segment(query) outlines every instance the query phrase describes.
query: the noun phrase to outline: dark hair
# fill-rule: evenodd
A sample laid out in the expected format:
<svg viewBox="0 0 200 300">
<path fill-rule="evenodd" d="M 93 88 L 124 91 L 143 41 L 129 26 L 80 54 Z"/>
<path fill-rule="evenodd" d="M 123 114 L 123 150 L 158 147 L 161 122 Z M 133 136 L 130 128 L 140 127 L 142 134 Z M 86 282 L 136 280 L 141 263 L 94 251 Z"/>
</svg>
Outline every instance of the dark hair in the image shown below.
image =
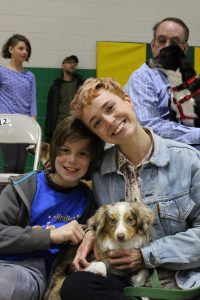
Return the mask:
<svg viewBox="0 0 200 300">
<path fill-rule="evenodd" d="M 51 168 L 54 173 L 56 171 L 55 166 L 55 160 L 59 153 L 61 146 L 67 141 L 72 142 L 84 139 L 90 139 L 90 144 L 89 148 L 91 156 L 91 162 L 87 173 L 84 177 L 85 179 L 89 179 L 93 171 L 98 168 L 103 154 L 105 143 L 97 136 L 85 127 L 80 120 L 76 119 L 70 116 L 63 120 L 59 123 L 54 131 L 50 146 L 50 156 Z"/>
<path fill-rule="evenodd" d="M 9 38 L 3 46 L 2 48 L 2 52 L 1 53 L 3 58 L 11 58 L 11 55 L 9 51 L 9 46 L 14 47 L 18 44 L 17 43 L 21 41 L 25 43 L 28 50 L 28 53 L 26 61 L 28 61 L 31 55 L 31 46 L 29 40 L 24 36 L 19 34 L 15 34 Z"/>
<path fill-rule="evenodd" d="M 72 56 L 69 56 L 63 59 L 62 64 L 64 64 L 64 63 L 69 61 L 73 61 L 78 64 L 79 60 L 78 62 L 78 57 L 74 55 L 70 55 Z"/>
<path fill-rule="evenodd" d="M 162 23 L 166 21 L 170 21 L 178 24 L 184 29 L 185 35 L 185 41 L 187 42 L 189 38 L 189 28 L 187 26 L 181 19 L 172 17 L 168 17 L 160 21 L 154 25 L 153 29 L 154 39 L 156 36 L 156 32 L 158 28 Z"/>
</svg>

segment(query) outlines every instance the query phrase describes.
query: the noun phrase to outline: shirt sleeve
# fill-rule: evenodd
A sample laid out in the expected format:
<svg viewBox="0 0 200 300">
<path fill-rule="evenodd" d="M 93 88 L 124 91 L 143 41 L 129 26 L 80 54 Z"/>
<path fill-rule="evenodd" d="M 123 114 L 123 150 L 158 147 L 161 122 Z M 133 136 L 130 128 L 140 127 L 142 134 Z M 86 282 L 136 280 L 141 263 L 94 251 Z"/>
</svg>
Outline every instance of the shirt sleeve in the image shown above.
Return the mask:
<svg viewBox="0 0 200 300">
<path fill-rule="evenodd" d="M 133 102 L 135 111 L 139 122 L 142 126 L 146 126 L 152 128 L 155 133 L 163 137 L 163 138 L 167 138 L 190 144 L 196 145 L 200 144 L 200 128 L 188 127 L 178 123 L 169 120 L 169 111 L 168 106 L 169 96 L 168 91 L 169 85 L 167 79 L 160 75 L 161 74 L 157 71 L 153 73 L 138 70 L 133 72 L 127 83 L 125 87 L 125 91 L 130 97 Z"/>
<path fill-rule="evenodd" d="M 8 184 L 3 190 L 0 195 L 0 255 L 14 255 L 18 254 L 31 253 L 37 251 L 48 250 L 50 246 L 50 230 L 40 230 L 33 228 L 28 224 L 30 222 L 24 222 L 28 225 L 24 227 L 19 225 L 19 216 L 23 206 L 22 202 L 12 188 L 11 184 Z M 24 214 L 22 214 L 22 218 L 26 220 L 27 216 Z M 29 214 L 25 208 L 26 214 Z"/>
<path fill-rule="evenodd" d="M 2 86 L 2 71 L 0 67 L 0 89 Z"/>
<path fill-rule="evenodd" d="M 141 248 L 142 253 L 145 264 L 148 268 L 152 268 L 163 265 L 168 269 L 179 270 L 183 270 L 195 268 L 200 266 L 200 252 L 198 247 L 200 240 L 200 191 L 199 187 L 200 177 L 200 158 L 199 154 L 190 152 L 190 167 L 188 166 L 191 170 L 191 180 L 189 188 L 189 195 L 192 206 L 188 206 L 188 210 L 184 210 L 185 220 L 181 217 L 181 222 L 186 224 L 185 225 L 186 230 L 178 232 L 176 234 L 165 236 L 151 242 L 147 245 Z M 181 215 L 180 210 L 179 212 L 179 218 Z"/>
<path fill-rule="evenodd" d="M 30 116 L 37 116 L 37 108 L 36 93 L 36 84 L 35 77 L 33 73 L 31 73 L 31 90 L 30 95 L 31 99 L 30 112 Z"/>
</svg>

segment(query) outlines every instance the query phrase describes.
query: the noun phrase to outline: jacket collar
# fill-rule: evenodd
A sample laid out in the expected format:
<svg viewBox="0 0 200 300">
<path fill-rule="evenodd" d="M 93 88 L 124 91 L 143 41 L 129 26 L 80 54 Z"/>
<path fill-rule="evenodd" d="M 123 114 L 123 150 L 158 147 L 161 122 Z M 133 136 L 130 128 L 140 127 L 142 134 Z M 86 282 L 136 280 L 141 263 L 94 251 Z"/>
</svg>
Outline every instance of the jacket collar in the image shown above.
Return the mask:
<svg viewBox="0 0 200 300">
<path fill-rule="evenodd" d="M 150 163 L 155 165 L 158 167 L 162 167 L 166 166 L 169 162 L 170 158 L 170 153 L 165 139 L 157 135 L 152 132 L 152 134 L 154 145 L 154 150 L 152 155 L 150 159 Z"/>
<path fill-rule="evenodd" d="M 155 134 L 151 131 L 154 145 L 154 148 L 153 153 L 149 161 L 149 163 L 154 165 L 158 167 L 163 167 L 167 165 L 169 161 L 170 157 L 170 155 L 169 150 L 166 144 L 166 140 L 162 138 Z M 107 173 L 117 172 L 117 164 L 116 160 L 117 152 L 117 148 L 118 147 L 114 146 L 106 150 L 100 169 L 101 175 L 103 175 Z"/>
</svg>

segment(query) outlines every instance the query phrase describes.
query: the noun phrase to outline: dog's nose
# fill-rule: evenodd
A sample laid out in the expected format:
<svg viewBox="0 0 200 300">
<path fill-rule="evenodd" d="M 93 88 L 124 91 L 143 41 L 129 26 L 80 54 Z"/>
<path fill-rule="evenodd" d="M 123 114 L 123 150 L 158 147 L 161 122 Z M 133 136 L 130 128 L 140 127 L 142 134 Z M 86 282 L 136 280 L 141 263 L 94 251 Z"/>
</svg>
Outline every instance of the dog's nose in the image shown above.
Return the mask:
<svg viewBox="0 0 200 300">
<path fill-rule="evenodd" d="M 118 241 L 123 242 L 125 238 L 125 234 L 124 233 L 121 233 L 117 234 L 117 237 Z"/>
</svg>

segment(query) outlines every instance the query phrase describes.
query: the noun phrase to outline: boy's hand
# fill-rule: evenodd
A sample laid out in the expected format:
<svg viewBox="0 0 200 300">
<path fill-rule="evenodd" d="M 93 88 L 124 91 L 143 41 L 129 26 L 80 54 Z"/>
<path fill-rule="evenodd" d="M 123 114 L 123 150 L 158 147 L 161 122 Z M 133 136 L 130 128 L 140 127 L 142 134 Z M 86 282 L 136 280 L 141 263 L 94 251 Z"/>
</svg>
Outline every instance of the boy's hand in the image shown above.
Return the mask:
<svg viewBox="0 0 200 300">
<path fill-rule="evenodd" d="M 84 227 L 86 225 L 81 225 L 75 220 L 69 223 L 50 231 L 50 238 L 51 242 L 57 244 L 61 244 L 68 241 L 71 242 L 72 245 L 76 245 L 80 243 L 82 241 L 85 234 Z"/>
<path fill-rule="evenodd" d="M 74 266 L 77 271 L 83 270 L 87 267 L 88 267 L 90 263 L 86 259 L 91 250 L 93 250 L 94 243 L 95 239 L 95 236 L 93 230 L 89 230 L 85 235 L 83 240 L 78 249 L 75 257 L 73 263 Z"/>
</svg>

